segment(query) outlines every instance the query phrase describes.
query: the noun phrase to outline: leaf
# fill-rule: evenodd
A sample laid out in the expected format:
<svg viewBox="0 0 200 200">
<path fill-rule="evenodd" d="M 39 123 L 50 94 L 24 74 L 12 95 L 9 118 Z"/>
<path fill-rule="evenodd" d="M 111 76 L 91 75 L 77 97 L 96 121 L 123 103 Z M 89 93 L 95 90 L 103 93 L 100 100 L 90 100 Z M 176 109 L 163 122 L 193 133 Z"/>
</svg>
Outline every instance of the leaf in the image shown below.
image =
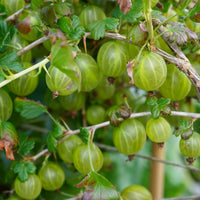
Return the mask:
<svg viewBox="0 0 200 200">
<path fill-rule="evenodd" d="M 84 200 L 120 200 L 120 196 L 119 194 L 113 185 L 103 176 L 95 172 L 92 172 L 82 180 L 80 183 L 75 186 L 78 187 L 85 187 L 85 191 L 82 198 Z"/>
<path fill-rule="evenodd" d="M 68 16 L 71 12 L 71 7 L 70 9 L 71 4 L 68 2 L 67 1 L 65 2 L 61 1 L 63 2 L 58 2 L 52 5 L 52 6 L 54 9 L 56 13 L 57 18 L 64 16 Z"/>
<path fill-rule="evenodd" d="M 69 64 L 73 62 L 73 55 L 71 50 L 68 45 L 67 45 L 65 41 L 57 40 L 55 44 L 52 46 L 51 53 L 51 61 L 52 65 L 58 68 L 62 68 L 67 66 L 69 65 L 71 65 Z"/>
<path fill-rule="evenodd" d="M 179 125 L 178 129 L 173 132 L 174 135 L 177 136 L 181 135 L 181 138 L 185 140 L 189 139 L 192 135 L 193 133 L 192 126 L 193 128 L 193 123 L 192 123 L 189 121 L 179 121 Z"/>
<path fill-rule="evenodd" d="M 18 98 L 15 98 L 14 102 L 15 106 L 15 110 L 18 112 L 20 112 L 20 116 L 21 116 L 27 119 L 31 119 L 35 118 L 39 116 L 45 112 L 47 112 L 47 108 L 43 105 L 37 102 L 30 100 L 22 98 L 16 97 Z"/>
<path fill-rule="evenodd" d="M 29 161 L 27 162 L 20 162 L 15 165 L 13 169 L 14 173 L 16 173 L 19 180 L 23 182 L 27 180 L 28 178 L 28 174 L 34 174 L 36 170 L 36 166 L 31 162 Z"/>
<path fill-rule="evenodd" d="M 117 28 L 119 21 L 119 19 L 112 18 L 108 17 L 108 18 L 100 20 L 97 21 L 86 26 L 86 29 L 90 31 L 91 31 L 91 35 L 93 39 L 98 40 L 101 38 L 103 38 L 105 36 L 105 32 L 106 30 L 113 31 Z"/>
<path fill-rule="evenodd" d="M 27 154 L 34 148 L 35 144 L 35 142 L 31 140 L 28 140 L 28 136 L 24 133 L 20 133 L 19 136 L 20 146 L 18 150 L 18 153 L 22 155 L 26 155 Z"/>
<path fill-rule="evenodd" d="M 152 107 L 151 111 L 153 120 L 154 119 L 157 119 L 158 118 L 160 114 L 160 110 L 158 105 L 154 105 L 156 106 Z"/>
<path fill-rule="evenodd" d="M 119 21 L 119 19 L 107 17 L 108 18 L 104 19 L 105 23 L 105 26 L 106 30 L 112 31 L 116 29 L 118 25 Z"/>
<path fill-rule="evenodd" d="M 60 29 L 65 33 L 67 33 L 70 38 L 73 39 L 77 40 L 81 39 L 81 37 L 85 34 L 85 30 L 84 27 L 78 25 L 80 25 L 80 20 L 78 16 L 74 15 L 73 17 L 72 15 L 72 21 L 73 19 L 72 23 L 69 18 L 70 17 L 63 17 L 58 20 L 58 24 Z"/>
<path fill-rule="evenodd" d="M 72 39 L 78 40 L 79 39 L 83 36 L 84 36 L 85 32 L 85 29 L 82 27 L 76 27 L 75 29 L 71 30 L 71 33 L 70 31 L 69 37 Z"/>
<path fill-rule="evenodd" d="M 121 0 L 117 1 L 119 2 L 121 12 L 124 12 L 124 14 L 127 14 L 131 8 L 132 4 L 132 1 L 130 0 Z"/>
<path fill-rule="evenodd" d="M 42 0 L 31 0 L 31 7 L 33 10 L 37 10 L 37 9 L 42 7 L 44 5 L 44 1 Z"/>
<path fill-rule="evenodd" d="M 57 139 L 53 136 L 52 132 L 49 132 L 47 135 L 46 139 L 47 145 L 48 150 L 53 153 L 57 152 L 56 151 L 56 148 L 58 143 Z"/>
<path fill-rule="evenodd" d="M 0 31 L 1 29 L 0 34 L 0 53 L 4 53 L 8 48 L 6 45 L 8 45 L 12 39 L 15 34 L 17 33 L 17 29 L 14 27 L 16 26 L 8 25 L 7 24 L 5 21 L 0 21 Z"/>
<path fill-rule="evenodd" d="M 62 129 L 57 125 L 55 125 L 52 132 L 52 136 L 57 139 L 60 139 L 62 137 L 63 133 Z"/>
<path fill-rule="evenodd" d="M 24 69 L 21 64 L 15 61 L 15 59 L 16 61 L 18 57 L 16 52 L 11 52 L 9 53 L 8 53 L 4 55 L 3 54 L 0 58 L 0 67 L 4 69 L 5 70 L 9 69 L 15 71 L 15 72 L 19 72 L 23 70 L 24 70 Z"/>
<path fill-rule="evenodd" d="M 91 133 L 89 132 L 90 131 L 85 128 L 80 127 L 82 128 L 80 128 L 80 133 L 82 137 L 83 142 L 86 144 L 87 144 L 90 139 Z"/>
<path fill-rule="evenodd" d="M 0 20 L 4 19 L 6 16 L 7 15 L 7 11 L 4 5 L 2 4 L 0 4 L 0 11 L 1 15 L 0 16 Z"/>
<path fill-rule="evenodd" d="M 79 17 L 75 15 L 73 15 L 72 18 L 73 22 L 72 20 L 72 26 L 73 28 L 77 28 L 80 24 L 81 23 Z"/>
<path fill-rule="evenodd" d="M 60 29 L 65 33 L 70 34 L 72 28 L 71 23 L 69 17 L 60 17 L 62 18 L 58 19 L 58 23 L 57 23 Z"/>
<path fill-rule="evenodd" d="M 151 98 L 147 99 L 146 105 L 147 104 L 149 106 L 153 106 L 157 104 L 157 99 L 158 98 L 155 97 Z"/>
<path fill-rule="evenodd" d="M 106 31 L 105 26 L 105 22 L 104 20 L 100 20 L 98 21 L 97 21 L 86 26 L 86 29 L 90 31 L 91 31 L 91 35 L 94 40 L 99 40 L 99 39 L 104 37 L 105 35 L 105 29 Z"/>
<path fill-rule="evenodd" d="M 162 106 L 170 104 L 171 100 L 167 98 L 162 98 L 158 99 L 157 103 L 161 106 Z"/>
</svg>

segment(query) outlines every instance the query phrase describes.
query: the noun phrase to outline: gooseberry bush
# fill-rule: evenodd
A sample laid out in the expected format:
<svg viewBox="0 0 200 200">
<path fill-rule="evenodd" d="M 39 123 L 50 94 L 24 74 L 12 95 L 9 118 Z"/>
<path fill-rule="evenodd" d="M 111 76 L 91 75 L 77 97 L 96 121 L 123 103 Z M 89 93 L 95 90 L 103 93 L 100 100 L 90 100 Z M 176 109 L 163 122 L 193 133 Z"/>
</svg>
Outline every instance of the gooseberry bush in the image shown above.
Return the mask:
<svg viewBox="0 0 200 200">
<path fill-rule="evenodd" d="M 200 152 L 200 102 L 200 47 L 199 43 L 200 33 L 200 2 L 196 0 L 183 1 L 179 0 L 69 0 L 0 0 L 0 175 L 0 199 L 19 200 L 19 199 L 54 200 L 78 199 L 89 200 L 155 200 L 194 194 L 191 190 L 191 176 L 199 182 L 200 164 L 199 160 Z M 164 163 L 177 166 L 172 169 L 168 169 L 164 172 L 164 165 L 157 164 Z M 189 169 L 188 171 L 177 170 L 178 167 Z M 153 160 L 151 165 L 146 159 Z"/>
</svg>

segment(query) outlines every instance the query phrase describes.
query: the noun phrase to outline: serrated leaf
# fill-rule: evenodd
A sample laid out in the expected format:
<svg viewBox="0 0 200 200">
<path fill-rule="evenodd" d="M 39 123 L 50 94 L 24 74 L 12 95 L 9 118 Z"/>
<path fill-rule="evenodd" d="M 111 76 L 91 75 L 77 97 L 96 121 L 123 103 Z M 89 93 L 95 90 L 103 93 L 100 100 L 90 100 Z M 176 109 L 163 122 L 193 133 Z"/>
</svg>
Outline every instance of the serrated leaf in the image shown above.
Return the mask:
<svg viewBox="0 0 200 200">
<path fill-rule="evenodd" d="M 64 16 L 68 16 L 71 12 L 70 6 L 72 5 L 70 3 L 66 1 L 67 2 L 58 2 L 52 5 L 52 6 L 54 9 L 56 13 L 57 18 Z"/>
<path fill-rule="evenodd" d="M 12 70 L 16 72 L 20 72 L 20 71 L 24 70 L 24 69 L 21 64 L 15 61 L 15 59 L 16 61 L 18 57 L 16 52 L 11 52 L 9 53 L 8 53 L 0 57 L 0 67 L 5 70 L 10 69 L 8 70 Z"/>
<path fill-rule="evenodd" d="M 52 132 L 49 132 L 47 135 L 46 139 L 47 145 L 48 150 L 53 153 L 57 152 L 56 151 L 56 149 L 58 142 L 54 136 L 53 137 Z"/>
<path fill-rule="evenodd" d="M 60 139 L 58 138 L 62 137 L 63 133 L 62 129 L 57 125 L 55 125 L 52 132 L 52 136 L 56 138 L 56 139 Z"/>
<path fill-rule="evenodd" d="M 63 17 L 59 19 L 57 25 L 58 23 L 59 28 L 65 33 L 70 34 L 72 28 L 70 20 L 68 17 Z"/>
<path fill-rule="evenodd" d="M 96 200 L 120 200 L 120 196 L 119 194 L 113 185 L 103 176 L 95 172 L 91 172 L 84 180 L 80 183 L 75 186 L 78 187 L 85 187 L 85 190 L 82 199 L 85 200 L 93 199 Z"/>
<path fill-rule="evenodd" d="M 15 106 L 15 110 L 21 114 L 19 115 L 27 119 L 32 119 L 37 117 L 46 112 L 47 112 L 47 108 L 43 105 L 34 101 L 26 99 L 24 99 L 17 97 L 14 101 Z"/>
<path fill-rule="evenodd" d="M 105 29 L 106 31 L 105 27 L 105 23 L 104 20 L 100 20 L 91 24 L 87 25 L 86 29 L 90 31 L 91 31 L 91 35 L 94 40 L 99 40 L 99 39 L 104 37 L 105 35 Z"/>
<path fill-rule="evenodd" d="M 160 114 L 160 110 L 158 105 L 154 105 L 156 106 L 152 107 L 151 111 L 152 117 L 153 119 L 157 119 L 158 118 Z"/>
<path fill-rule="evenodd" d="M 62 68 L 67 66 L 69 65 L 71 65 L 69 64 L 73 62 L 73 55 L 71 50 L 68 45 L 67 45 L 65 41 L 58 40 L 52 47 L 51 52 L 51 64 L 56 67 L 58 68 Z"/>
<path fill-rule="evenodd" d="M 80 20 L 78 16 L 74 15 L 72 17 L 73 22 L 72 20 L 72 27 L 75 28 L 79 26 L 80 24 Z"/>
<path fill-rule="evenodd" d="M 28 178 L 28 174 L 34 174 L 36 170 L 36 166 L 31 162 L 29 161 L 27 162 L 20 162 L 15 165 L 13 169 L 14 173 L 16 173 L 19 180 L 23 182 L 27 180 Z"/>
<path fill-rule="evenodd" d="M 158 99 L 157 103 L 161 106 L 162 106 L 170 104 L 171 100 L 167 98 L 162 98 Z"/>
<path fill-rule="evenodd" d="M 0 31 L 1 29 L 0 34 L 0 53 L 4 53 L 8 48 L 8 46 L 7 46 L 10 42 L 11 41 L 13 36 L 17 33 L 17 28 L 16 30 L 15 26 L 6 25 L 8 24 L 4 21 L 0 21 Z"/>
<path fill-rule="evenodd" d="M 72 29 L 69 35 L 70 38 L 73 39 L 77 40 L 81 38 L 83 35 L 84 37 L 85 31 L 86 30 L 82 27 L 77 27 L 74 29 Z"/>
<path fill-rule="evenodd" d="M 119 19 L 107 17 L 104 21 L 105 21 L 105 26 L 106 30 L 107 30 L 111 31 L 116 29 L 118 25 L 119 21 Z"/>
<path fill-rule="evenodd" d="M 18 57 L 16 52 L 12 52 L 8 53 L 4 55 L 3 54 L 0 58 L 0 64 L 3 65 L 3 64 L 15 61 L 17 58 Z"/>
<path fill-rule="evenodd" d="M 0 11 L 1 15 L 0 16 L 0 20 L 4 19 L 6 16 L 7 15 L 7 11 L 4 5 L 2 4 L 0 4 Z"/>
<path fill-rule="evenodd" d="M 35 142 L 31 140 L 28 140 L 28 136 L 24 133 L 20 133 L 19 136 L 20 146 L 18 150 L 18 153 L 22 155 L 26 155 L 27 154 L 34 148 L 35 144 Z"/>
<path fill-rule="evenodd" d="M 91 35 L 93 39 L 98 40 L 101 38 L 103 38 L 105 35 L 105 31 L 107 30 L 112 31 L 116 29 L 119 21 L 119 19 L 111 18 L 107 18 L 105 19 L 99 20 L 86 26 L 86 29 L 90 31 L 91 31 Z"/>
<path fill-rule="evenodd" d="M 148 106 L 152 106 L 157 104 L 157 99 L 158 98 L 155 97 L 147 99 L 146 103 Z"/>
<path fill-rule="evenodd" d="M 31 0 L 31 7 L 33 10 L 37 10 L 37 9 L 42 7 L 44 5 L 44 1 L 42 0 Z"/>
<path fill-rule="evenodd" d="M 80 134 L 82 137 L 83 142 L 86 144 L 89 142 L 91 134 L 92 133 L 88 132 L 90 131 L 85 128 L 82 128 L 81 126 L 80 130 Z"/>
</svg>

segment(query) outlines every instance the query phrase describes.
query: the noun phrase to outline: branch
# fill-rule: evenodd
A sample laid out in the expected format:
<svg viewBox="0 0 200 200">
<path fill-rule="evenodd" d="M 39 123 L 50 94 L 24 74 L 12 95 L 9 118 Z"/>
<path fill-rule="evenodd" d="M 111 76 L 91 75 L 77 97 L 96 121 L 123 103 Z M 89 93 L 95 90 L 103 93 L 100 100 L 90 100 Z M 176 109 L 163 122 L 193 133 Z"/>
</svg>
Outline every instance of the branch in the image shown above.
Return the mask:
<svg viewBox="0 0 200 200">
<path fill-rule="evenodd" d="M 31 5 L 30 4 L 28 5 L 24 8 L 21 9 L 11 15 L 4 20 L 6 21 L 15 20 L 18 15 L 22 12 L 23 12 L 25 8 L 26 9 L 30 8 Z"/>
<path fill-rule="evenodd" d="M 157 48 L 156 47 L 153 51 L 164 57 L 165 59 L 174 64 L 179 68 L 179 70 L 183 71 L 187 76 L 190 80 L 194 86 L 196 90 L 199 101 L 200 99 L 200 77 L 193 67 L 188 59 L 175 42 L 171 43 L 168 40 L 168 34 L 165 29 L 165 27 L 160 24 L 163 23 L 159 20 L 157 19 L 152 21 L 155 27 L 159 27 L 157 31 L 158 33 L 162 35 L 162 37 L 165 42 L 171 49 L 178 58 L 175 57 L 170 55 L 163 51 Z"/>
<path fill-rule="evenodd" d="M 200 199 L 200 195 L 195 195 L 191 196 L 184 197 L 170 198 L 165 198 L 160 200 L 188 200 L 188 199 L 192 200 L 196 199 Z"/>
<path fill-rule="evenodd" d="M 36 46 L 50 39 L 54 34 L 50 34 L 47 36 L 45 36 L 33 42 L 19 51 L 18 51 L 17 55 L 20 56 L 24 54 Z"/>
<path fill-rule="evenodd" d="M 40 62 L 20 72 L 16 74 L 12 74 L 14 75 L 7 77 L 9 78 L 5 80 L 1 82 L 0 83 L 0 88 L 6 85 L 12 81 L 32 71 L 45 65 L 50 61 L 46 58 L 44 59 Z"/>
<path fill-rule="evenodd" d="M 200 118 L 200 114 L 196 113 L 180 112 L 176 111 L 172 111 L 171 114 L 173 116 L 183 116 L 195 118 Z M 89 130 L 93 129 L 95 130 L 99 128 L 102 128 L 107 126 L 110 125 L 110 121 L 107 121 L 96 125 L 85 127 L 85 128 Z M 75 129 L 77 130 L 71 130 L 67 132 L 67 136 L 66 134 L 62 139 L 57 142 L 61 143 L 64 140 L 71 136 L 72 135 L 80 133 L 80 129 Z M 151 112 L 143 112 L 139 113 L 135 113 L 131 114 L 130 118 L 134 118 L 146 116 L 151 115 Z M 42 156 L 49 152 L 48 149 L 45 149 L 41 152 L 40 152 L 34 156 L 29 158 L 31 160 L 36 160 Z M 117 151 L 114 147 L 106 146 L 107 150 L 116 151 Z M 142 157 L 147 159 L 151 157 L 147 156 L 137 155 L 138 157 Z M 35 127 L 28 126 L 30 127 L 22 126 L 25 128 L 29 128 L 30 130 L 32 127 L 34 131 L 35 129 Z M 193 170 L 194 170 L 195 172 L 196 168 L 189 167 L 187 166 L 188 169 Z M 45 129 L 45 130 L 40 129 L 41 132 L 42 130 L 45 134 L 48 130 Z M 165 160 L 166 164 L 171 164 L 171 162 L 166 161 Z M 163 161 L 158 159 L 154 161 L 162 162 Z M 178 163 L 176 166 L 181 167 Z M 119 120 L 123 120 L 121 117 Z M 101 146 L 103 147 L 102 144 Z M 200 170 L 199 171 L 200 173 Z"/>
<path fill-rule="evenodd" d="M 200 169 L 193 167 L 181 164 L 175 163 L 173 162 L 160 159 L 150 156 L 143 155 L 137 154 L 136 154 L 133 156 L 139 157 L 141 158 L 150 160 L 163 163 L 165 164 L 174 166 L 183 168 L 188 169 L 192 171 L 200 172 Z M 121 153 L 114 147 L 102 144 L 96 143 L 97 145 L 98 146 L 103 149 L 119 153 Z"/>
</svg>

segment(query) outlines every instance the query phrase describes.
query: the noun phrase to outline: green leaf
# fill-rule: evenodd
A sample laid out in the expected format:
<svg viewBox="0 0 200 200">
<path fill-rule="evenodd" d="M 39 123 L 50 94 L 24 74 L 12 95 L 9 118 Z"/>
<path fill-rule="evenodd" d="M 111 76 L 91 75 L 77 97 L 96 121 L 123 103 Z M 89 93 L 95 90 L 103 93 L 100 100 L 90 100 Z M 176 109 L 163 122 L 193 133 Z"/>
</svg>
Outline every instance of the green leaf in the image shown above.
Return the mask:
<svg viewBox="0 0 200 200">
<path fill-rule="evenodd" d="M 162 98 L 158 99 L 157 103 L 161 106 L 167 105 L 170 104 L 171 100 L 166 98 Z"/>
<path fill-rule="evenodd" d="M 80 24 L 81 23 L 79 17 L 75 15 L 73 15 L 72 18 L 73 22 L 72 20 L 72 26 L 73 28 L 77 28 Z"/>
<path fill-rule="evenodd" d="M 105 22 L 104 20 L 100 20 L 98 21 L 97 21 L 86 26 L 86 29 L 90 31 L 91 31 L 91 35 L 93 39 L 98 40 L 101 38 L 103 38 L 105 35 L 105 29 L 106 31 L 105 26 Z"/>
<path fill-rule="evenodd" d="M 108 18 L 104 19 L 105 23 L 105 26 L 106 30 L 112 31 L 116 29 L 118 25 L 119 21 L 119 19 L 107 17 Z"/>
<path fill-rule="evenodd" d="M 56 149 L 58 142 L 54 136 L 53 136 L 52 132 L 49 132 L 47 135 L 46 139 L 47 145 L 48 150 L 53 153 L 57 152 L 56 151 Z"/>
<path fill-rule="evenodd" d="M 42 7 L 44 5 L 44 1 L 42 0 L 31 0 L 31 7 L 33 10 L 37 10 L 37 9 Z"/>
<path fill-rule="evenodd" d="M 106 30 L 113 31 L 117 28 L 119 21 L 119 19 L 111 18 L 107 18 L 105 19 L 99 20 L 86 26 L 86 29 L 90 31 L 91 31 L 91 35 L 93 39 L 98 40 L 101 38 L 103 38 L 105 36 L 105 32 Z"/>
<path fill-rule="evenodd" d="M 1 15 L 0 16 L 0 20 L 4 19 L 6 16 L 7 15 L 7 11 L 4 5 L 2 4 L 0 4 L 0 11 Z"/>
<path fill-rule="evenodd" d="M 71 50 L 68 45 L 67 45 L 65 41 L 58 40 L 52 47 L 51 52 L 51 64 L 56 67 L 60 69 L 64 68 L 62 67 L 66 67 L 72 63 L 73 61 L 73 55 Z"/>
<path fill-rule="evenodd" d="M 16 52 L 11 52 L 9 53 L 8 53 L 0 57 L 0 67 L 1 67 L 5 70 L 9 69 L 15 71 L 15 72 L 19 72 L 23 70 L 24 70 L 24 69 L 21 64 L 15 61 L 15 59 L 16 61 L 18 57 Z"/>
<path fill-rule="evenodd" d="M 28 140 L 28 136 L 24 133 L 20 133 L 19 136 L 20 146 L 18 150 L 18 153 L 22 155 L 26 155 L 27 154 L 34 148 L 35 144 L 35 142 L 31 140 Z"/>
<path fill-rule="evenodd" d="M 82 200 L 94 199 L 103 200 L 120 200 L 120 196 L 119 194 L 113 185 L 103 176 L 95 172 L 91 172 L 86 178 L 84 178 L 82 182 L 76 185 L 76 187 L 85 187 L 85 189 Z"/>
<path fill-rule="evenodd" d="M 129 23 L 133 24 L 138 23 L 138 19 L 140 19 L 143 15 L 143 11 L 142 13 L 143 7 L 143 1 L 141 0 L 136 0 L 132 2 L 132 6 L 130 10 L 127 14 L 125 14 L 122 12 L 121 12 L 119 7 L 118 7 L 112 12 L 112 16 L 116 18 L 119 18 L 120 17 L 125 20 Z"/>
<path fill-rule="evenodd" d="M 193 123 L 192 123 L 189 121 L 179 121 L 179 125 L 178 129 L 173 132 L 174 135 L 177 136 L 181 135 L 181 138 L 186 140 L 190 138 L 192 136 L 193 132 L 192 127 L 193 127 Z"/>
<path fill-rule="evenodd" d="M 56 125 L 55 125 L 52 132 L 52 136 L 57 139 L 60 139 L 62 137 L 63 133 L 63 132 L 60 126 Z"/>
<path fill-rule="evenodd" d="M 12 39 L 15 34 L 17 33 L 17 29 L 14 27 L 16 26 L 8 25 L 7 24 L 5 21 L 0 21 L 0 31 L 1 29 L 0 34 L 0 53 L 4 53 L 8 48 L 6 45 L 8 45 Z"/>
<path fill-rule="evenodd" d="M 62 18 L 58 19 L 58 23 L 57 23 L 60 29 L 65 33 L 70 34 L 70 33 L 72 29 L 71 23 L 69 18 L 67 17 L 60 17 Z"/>
<path fill-rule="evenodd" d="M 29 161 L 27 162 L 20 162 L 15 165 L 13 169 L 14 173 L 16 173 L 19 180 L 23 182 L 27 180 L 28 178 L 28 174 L 34 174 L 36 170 L 36 166 L 31 162 Z"/>
<path fill-rule="evenodd" d="M 155 97 L 151 98 L 147 99 L 146 105 L 147 104 L 149 106 L 153 106 L 157 104 L 157 99 L 158 98 Z"/>
<path fill-rule="evenodd" d="M 0 57 L 0 63 L 1 65 L 7 63 L 15 61 L 18 57 L 16 52 L 11 52 L 9 53 L 8 53 Z"/>
<path fill-rule="evenodd" d="M 160 114 L 160 110 L 158 105 L 154 105 L 156 106 L 152 107 L 151 111 L 153 120 L 154 119 L 157 119 L 158 118 Z"/>
<path fill-rule="evenodd" d="M 72 29 L 69 35 L 70 38 L 73 39 L 77 40 L 81 38 L 83 35 L 84 37 L 85 31 L 86 30 L 82 27 L 77 27 L 74 29 Z"/>
<path fill-rule="evenodd" d="M 51 5 L 54 9 L 56 13 L 57 18 L 59 18 L 63 16 L 68 16 L 71 12 L 71 5 L 70 3 L 66 1 L 67 2 L 59 2 L 55 3 L 52 5 Z"/>
<path fill-rule="evenodd" d="M 89 132 L 90 131 L 85 128 L 82 128 L 81 126 L 80 130 L 80 134 L 82 137 L 83 142 L 86 144 L 87 144 L 90 139 L 91 133 Z"/>
<path fill-rule="evenodd" d="M 17 97 L 14 101 L 15 106 L 15 110 L 18 112 L 20 112 L 20 116 L 21 116 L 27 119 L 32 119 L 37 117 L 46 112 L 47 112 L 47 108 L 43 105 L 37 102 L 31 100 L 25 99 L 24 99 Z"/>
</svg>

